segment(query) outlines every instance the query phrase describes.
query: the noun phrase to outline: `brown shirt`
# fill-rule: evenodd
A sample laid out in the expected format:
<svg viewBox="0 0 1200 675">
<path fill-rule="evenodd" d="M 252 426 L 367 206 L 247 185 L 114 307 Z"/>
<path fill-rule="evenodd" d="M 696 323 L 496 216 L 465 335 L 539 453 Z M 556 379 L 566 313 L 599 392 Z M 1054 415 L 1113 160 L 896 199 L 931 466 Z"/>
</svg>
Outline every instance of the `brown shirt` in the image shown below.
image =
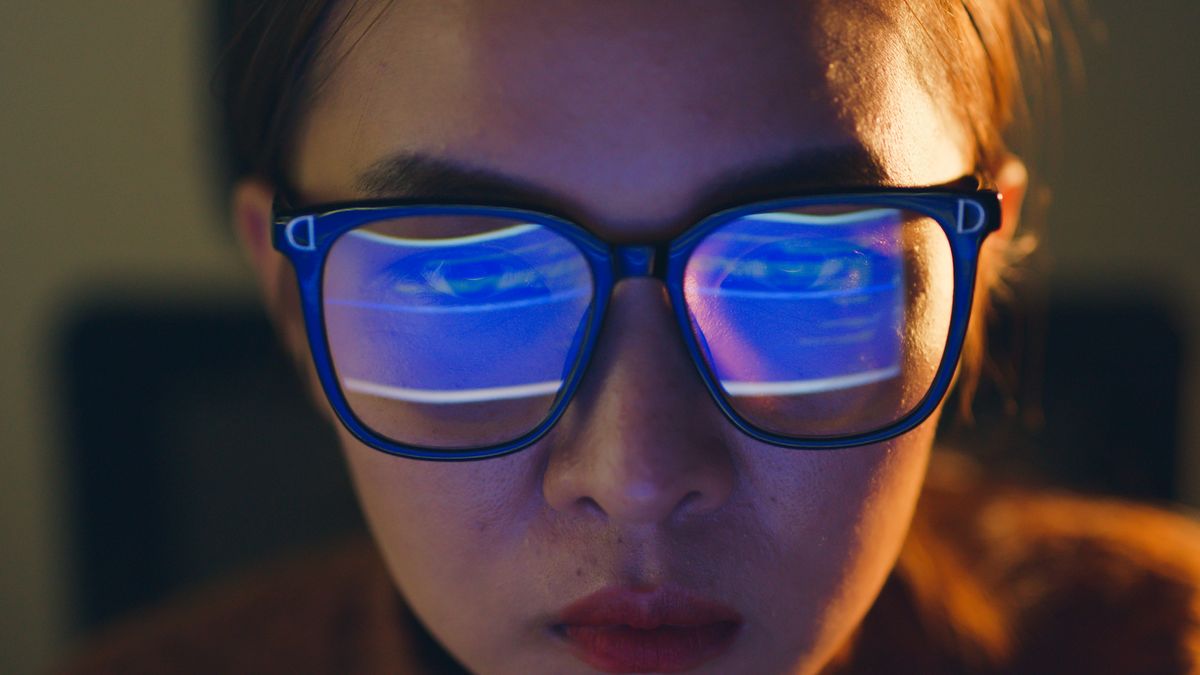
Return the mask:
<svg viewBox="0 0 1200 675">
<path fill-rule="evenodd" d="M 895 570 L 851 642 L 826 672 L 832 675 L 867 673 L 1057 673 L 1170 674 L 1200 672 L 1200 524 L 1183 516 L 1147 506 L 987 483 L 973 466 L 944 456 L 934 463 L 906 543 Z M 270 568 L 111 629 L 63 670 L 73 675 L 152 673 L 463 673 L 439 648 L 404 607 L 370 541 L 353 541 L 326 555 Z"/>
</svg>

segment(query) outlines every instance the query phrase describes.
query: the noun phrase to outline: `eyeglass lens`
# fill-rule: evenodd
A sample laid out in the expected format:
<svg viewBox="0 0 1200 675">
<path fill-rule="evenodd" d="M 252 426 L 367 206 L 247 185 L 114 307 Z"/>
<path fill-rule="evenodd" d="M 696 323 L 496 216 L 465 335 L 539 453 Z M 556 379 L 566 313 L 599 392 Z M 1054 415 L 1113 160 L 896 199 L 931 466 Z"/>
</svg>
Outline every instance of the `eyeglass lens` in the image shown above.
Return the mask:
<svg viewBox="0 0 1200 675">
<path fill-rule="evenodd" d="M 446 449 L 502 444 L 526 434 L 546 418 L 578 353 L 595 285 L 587 261 L 573 243 L 546 227 L 503 218 L 433 215 L 385 220 L 352 230 L 338 239 L 329 252 L 323 284 L 325 322 L 335 372 L 352 412 L 373 431 L 400 443 Z"/>
<path fill-rule="evenodd" d="M 912 412 L 932 386 L 946 343 L 953 301 L 953 265 L 947 237 L 933 218 L 905 209 L 834 205 L 751 214 L 728 222 L 707 236 L 692 254 L 685 269 L 683 286 L 689 318 L 700 350 L 731 407 L 750 424 L 773 434 L 795 437 L 847 436 L 882 429 Z"/>
<path fill-rule="evenodd" d="M 580 355 L 596 286 L 587 260 L 571 240 L 548 226 L 500 216 L 420 215 L 376 221 L 342 234 L 329 250 L 323 280 L 324 320 L 336 377 L 354 416 L 375 432 L 398 443 L 450 450 L 501 444 L 523 436 L 545 420 Z M 952 261 L 946 236 L 929 216 L 901 208 L 824 205 L 749 214 L 721 224 L 700 241 L 684 269 L 683 290 L 692 331 L 707 367 L 732 408 L 752 425 L 781 436 L 810 437 L 857 434 L 881 428 L 910 413 L 930 388 L 945 346 L 953 298 Z"/>
</svg>

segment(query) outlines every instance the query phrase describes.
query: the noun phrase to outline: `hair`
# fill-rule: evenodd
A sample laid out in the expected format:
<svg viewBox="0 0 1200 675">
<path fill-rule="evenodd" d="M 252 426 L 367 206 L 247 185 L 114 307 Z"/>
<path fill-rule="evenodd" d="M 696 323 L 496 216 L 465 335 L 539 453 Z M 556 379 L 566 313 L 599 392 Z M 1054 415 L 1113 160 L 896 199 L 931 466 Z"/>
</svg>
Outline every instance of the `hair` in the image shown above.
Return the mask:
<svg viewBox="0 0 1200 675">
<path fill-rule="evenodd" d="M 1039 103 L 1039 111 L 1052 110 L 1057 54 L 1076 55 L 1066 8 L 1055 0 L 899 0 L 901 7 L 916 19 L 924 37 L 911 47 L 939 57 L 925 60 L 925 85 L 942 94 L 973 136 L 977 168 L 985 180 L 995 176 L 1009 155 L 1012 143 L 1028 139 L 1032 125 L 1031 102 Z M 228 0 L 221 23 L 227 38 L 216 81 L 230 174 L 233 179 L 255 176 L 278 186 L 288 185 L 289 150 L 305 107 L 331 69 L 315 70 L 333 40 L 360 7 L 357 0 L 335 13 L 333 8 L 350 0 Z M 981 257 L 972 320 L 963 351 L 958 384 L 961 412 L 969 418 L 969 405 L 985 364 L 986 331 L 993 296 L 1005 294 L 1008 276 L 1016 261 L 1033 249 L 1034 237 L 1026 234 L 1004 245 L 987 245 Z M 338 25 L 326 25 L 336 14 Z M 1056 51 L 1055 34 L 1063 44 Z"/>
</svg>

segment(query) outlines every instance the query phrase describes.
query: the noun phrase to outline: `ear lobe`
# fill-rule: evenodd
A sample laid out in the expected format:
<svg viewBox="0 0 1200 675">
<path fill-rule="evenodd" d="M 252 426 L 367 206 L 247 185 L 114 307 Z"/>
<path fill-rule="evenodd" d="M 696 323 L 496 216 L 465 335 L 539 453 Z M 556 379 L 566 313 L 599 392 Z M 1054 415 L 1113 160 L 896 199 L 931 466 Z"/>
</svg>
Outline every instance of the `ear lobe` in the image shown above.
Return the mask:
<svg viewBox="0 0 1200 675">
<path fill-rule="evenodd" d="M 1022 161 L 1014 155 L 1008 155 L 996 175 L 996 186 L 1001 198 L 1001 229 L 993 235 L 1004 241 L 1011 241 L 1018 227 L 1022 206 L 1028 186 L 1028 172 Z"/>
</svg>

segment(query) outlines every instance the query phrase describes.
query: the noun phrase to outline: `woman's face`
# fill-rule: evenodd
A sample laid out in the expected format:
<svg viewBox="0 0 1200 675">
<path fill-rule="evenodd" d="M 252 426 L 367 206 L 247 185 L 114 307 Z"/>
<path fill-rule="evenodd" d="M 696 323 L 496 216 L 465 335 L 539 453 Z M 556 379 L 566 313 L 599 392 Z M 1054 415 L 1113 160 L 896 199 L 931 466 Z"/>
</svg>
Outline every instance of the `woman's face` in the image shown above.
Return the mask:
<svg viewBox="0 0 1200 675">
<path fill-rule="evenodd" d="M 635 278 L 618 283 L 597 351 L 580 390 L 557 426 L 536 445 L 506 457 L 466 463 L 432 463 L 396 458 L 365 447 L 343 431 L 342 442 L 367 516 L 396 583 L 430 631 L 471 670 L 481 673 L 652 672 L 687 669 L 707 673 L 806 673 L 823 666 L 859 622 L 895 561 L 922 481 L 934 420 L 889 443 L 828 452 L 786 450 L 749 440 L 722 417 L 684 351 L 661 281 Z M 702 1 L 689 3 L 400 0 L 385 11 L 356 11 L 323 56 L 317 75 L 329 75 L 300 129 L 293 160 L 296 189 L 308 202 L 348 200 L 370 196 L 506 198 L 518 187 L 524 200 L 567 214 L 606 240 L 621 242 L 668 239 L 719 205 L 797 190 L 865 184 L 926 185 L 952 181 L 973 168 L 968 137 L 924 87 L 909 41 L 916 28 L 886 3 L 774 2 Z M 563 612 L 591 595 L 602 609 Z M 479 180 L 479 170 L 508 179 L 507 186 Z M 648 628 L 666 616 L 666 623 L 699 623 L 686 628 Z M 646 622 L 641 628 L 584 625 Z"/>
</svg>

